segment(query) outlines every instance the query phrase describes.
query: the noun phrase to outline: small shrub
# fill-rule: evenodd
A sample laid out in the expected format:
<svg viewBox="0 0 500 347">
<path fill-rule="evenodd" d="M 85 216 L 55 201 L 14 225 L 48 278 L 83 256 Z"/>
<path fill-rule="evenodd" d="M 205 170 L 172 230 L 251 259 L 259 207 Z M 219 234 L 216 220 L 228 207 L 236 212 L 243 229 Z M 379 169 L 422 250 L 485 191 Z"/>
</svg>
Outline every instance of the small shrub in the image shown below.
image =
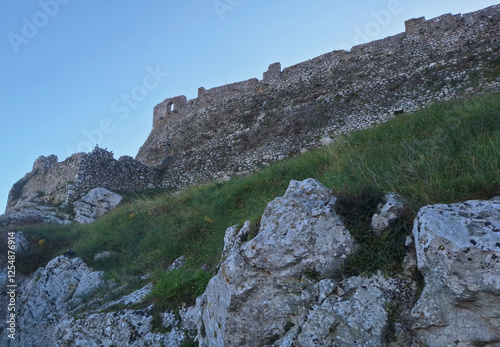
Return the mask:
<svg viewBox="0 0 500 347">
<path fill-rule="evenodd" d="M 343 274 L 350 275 L 370 274 L 380 270 L 385 273 L 395 273 L 399 271 L 406 252 L 405 242 L 406 236 L 410 234 L 412 225 L 413 215 L 411 210 L 405 210 L 400 218 L 393 223 L 379 236 L 371 229 L 371 219 L 379 202 L 382 200 L 383 193 L 373 188 L 364 188 L 359 194 L 345 193 L 338 193 L 337 202 L 335 206 L 336 211 L 343 217 L 346 226 L 356 241 L 359 245 L 358 250 L 347 258 L 344 267 Z"/>
<path fill-rule="evenodd" d="M 335 209 L 343 218 L 347 228 L 366 228 L 370 223 L 372 217 L 376 210 L 378 203 L 381 201 L 384 194 L 381 190 L 373 187 L 363 187 L 359 193 L 352 193 L 348 191 L 349 187 L 345 192 L 334 191 L 334 195 L 337 197 L 337 201 L 335 205 Z"/>
<path fill-rule="evenodd" d="M 379 236 L 369 228 L 352 230 L 351 233 L 359 244 L 358 250 L 347 258 L 344 267 L 343 273 L 347 275 L 373 274 L 379 270 L 388 275 L 399 273 L 402 269 L 402 263 L 406 254 L 406 248 L 405 244 L 406 236 L 411 234 L 413 214 L 407 214 L 393 224 Z"/>
<path fill-rule="evenodd" d="M 247 236 L 247 241 L 251 240 L 257 236 L 259 232 L 262 215 L 259 216 L 259 217 L 255 219 L 250 221 L 250 228 L 249 232 Z"/>
</svg>

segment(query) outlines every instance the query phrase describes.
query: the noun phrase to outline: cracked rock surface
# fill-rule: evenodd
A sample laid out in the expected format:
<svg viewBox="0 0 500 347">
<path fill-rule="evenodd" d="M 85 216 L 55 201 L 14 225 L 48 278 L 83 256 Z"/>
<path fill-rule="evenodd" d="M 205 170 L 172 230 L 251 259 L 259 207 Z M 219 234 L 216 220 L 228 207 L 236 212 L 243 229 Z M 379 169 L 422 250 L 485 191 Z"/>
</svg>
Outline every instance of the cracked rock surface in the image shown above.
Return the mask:
<svg viewBox="0 0 500 347">
<path fill-rule="evenodd" d="M 301 295 L 302 291 L 313 284 L 305 274 L 316 273 L 325 277 L 335 275 L 340 269 L 346 256 L 355 249 L 354 240 L 333 209 L 335 199 L 329 190 L 313 179 L 302 181 L 292 181 L 283 197 L 276 198 L 267 207 L 262 218 L 259 234 L 252 240 L 232 249 L 217 274 L 210 282 L 203 296 L 197 299 L 197 305 L 202 313 L 204 330 L 200 328 L 199 335 L 201 346 L 262 346 L 285 333 L 285 326 L 291 324 L 300 325 L 306 317 L 309 307 L 315 302 L 315 298 Z"/>
<path fill-rule="evenodd" d="M 94 188 L 79 200 L 73 203 L 75 214 L 75 221 L 81 224 L 91 223 L 111 210 L 117 207 L 122 200 L 121 196 L 104 188 Z"/>
<path fill-rule="evenodd" d="M 413 309 L 416 332 L 427 346 L 443 346 L 454 345 L 465 346 L 500 345 L 500 204 L 499 199 L 489 201 L 468 201 L 463 203 L 447 205 L 442 204 L 423 207 L 415 220 L 413 232 L 416 242 L 418 266 L 425 278 L 425 287 L 421 297 Z"/>
<path fill-rule="evenodd" d="M 94 299 L 87 306 L 84 299 L 97 288 L 108 288 L 100 272 L 94 271 L 78 258 L 57 257 L 25 280 L 19 282 L 17 340 L 7 341 L 4 328 L 2 337 L 11 346 L 181 346 L 187 337 L 192 338 L 202 346 L 269 346 L 280 347 L 331 346 L 389 347 L 494 346 L 500 345 L 500 226 L 500 199 L 431 205 L 421 208 L 414 222 L 413 237 L 407 239 L 406 245 L 415 244 L 411 248 L 413 262 L 406 259 L 400 273 L 391 277 L 380 273 L 363 276 L 342 277 L 341 270 L 346 258 L 359 248 L 335 211 L 336 200 L 331 191 L 312 178 L 301 182 L 292 181 L 283 197 L 279 197 L 270 202 L 263 214 L 258 235 L 249 242 L 250 222 L 245 222 L 242 228 L 231 227 L 226 230 L 220 268 L 194 306 L 180 308 L 178 316 L 168 311 L 154 313 L 153 306 L 139 305 L 154 286 L 150 283 L 130 294 L 115 288 L 120 298 L 107 300 Z M 402 271 L 415 262 L 422 275 L 422 293 L 417 301 L 418 283 L 414 271 Z M 7 275 L 0 271 L 0 283 L 5 283 Z M 182 265 L 184 258 L 180 257 L 172 268 Z M 159 317 L 162 330 L 157 331 Z"/>
<path fill-rule="evenodd" d="M 78 304 L 86 294 L 104 284 L 102 278 L 103 272 L 93 272 L 80 258 L 68 258 L 64 256 L 60 256 L 50 261 L 45 268 L 39 268 L 31 277 L 27 283 L 20 288 L 16 305 L 18 324 L 17 340 L 8 340 L 4 334 L 5 341 L 9 341 L 11 346 L 51 346 L 53 342 L 50 332 L 68 310 L 73 306 Z"/>
</svg>

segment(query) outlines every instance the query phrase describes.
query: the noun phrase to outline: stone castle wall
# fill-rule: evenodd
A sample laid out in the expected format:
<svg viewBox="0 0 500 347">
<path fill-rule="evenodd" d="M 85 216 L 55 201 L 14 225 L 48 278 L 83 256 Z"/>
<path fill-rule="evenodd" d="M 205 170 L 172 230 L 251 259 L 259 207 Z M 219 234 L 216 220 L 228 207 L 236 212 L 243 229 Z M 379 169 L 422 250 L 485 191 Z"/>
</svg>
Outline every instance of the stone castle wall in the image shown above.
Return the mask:
<svg viewBox="0 0 500 347">
<path fill-rule="evenodd" d="M 98 187 L 102 187 L 112 191 L 118 192 L 123 191 L 128 192 L 145 190 L 149 188 L 156 188 L 160 178 L 160 172 L 153 168 L 128 156 L 122 156 L 118 160 L 114 159 L 113 154 L 105 149 L 97 148 L 87 155 L 80 166 L 78 176 L 75 181 L 74 189 L 75 197 L 79 197 L 93 188 Z"/>
<path fill-rule="evenodd" d="M 102 187 L 114 191 L 139 191 L 155 187 L 160 181 L 160 172 L 128 156 L 122 156 L 117 160 L 113 158 L 113 154 L 107 150 L 96 147 L 91 153 L 76 153 L 62 162 L 58 162 L 57 156 L 53 155 L 48 157 L 42 156 L 35 161 L 32 171 L 14 185 L 10 192 L 7 207 L 7 212 L 12 212 L 26 201 L 51 205 L 69 204 L 79 199 L 93 188 Z"/>
<path fill-rule="evenodd" d="M 32 171 L 14 185 L 9 195 L 7 212 L 23 201 L 42 201 L 49 204 L 68 204 L 80 198 L 92 188 L 101 187 L 114 191 L 136 191 L 155 187 L 176 188 L 220 179 L 253 171 L 270 162 L 283 159 L 315 147 L 350 132 L 374 126 L 404 113 L 412 112 L 435 102 L 475 93 L 498 90 L 500 86 L 500 5 L 465 15 L 446 15 L 429 20 L 419 18 L 406 21 L 406 32 L 384 39 L 353 47 L 350 51 L 334 51 L 304 62 L 282 69 L 280 63 L 271 64 L 261 80 L 256 78 L 209 89 L 199 88 L 198 97 L 189 100 L 183 95 L 166 99 L 155 107 L 152 132 L 140 150 L 135 160 L 130 157 L 122 157 L 117 161 L 109 151 L 98 148 L 90 153 L 77 153 L 59 164 L 56 156 L 40 157 L 35 163 Z"/>
<path fill-rule="evenodd" d="M 319 146 L 322 138 L 334 138 L 349 132 L 374 126 L 403 113 L 413 112 L 432 103 L 474 93 L 497 90 L 500 84 L 500 4 L 477 12 L 463 15 L 445 15 L 429 20 L 419 18 L 406 21 L 406 32 L 384 39 L 353 47 L 350 51 L 334 51 L 282 70 L 279 63 L 271 64 L 261 80 L 253 79 L 207 90 L 199 88 L 198 98 L 187 100 L 185 96 L 167 99 L 155 108 L 152 132 L 135 158 L 165 170 L 162 186 L 176 187 L 214 180 L 251 171 L 268 162 L 285 158 L 305 150 Z"/>
<path fill-rule="evenodd" d="M 84 155 L 83 153 L 73 155 L 59 164 L 57 156 L 53 155 L 47 157 L 41 156 L 35 161 L 32 171 L 28 173 L 13 186 L 9 193 L 6 212 L 11 212 L 23 202 L 37 200 L 37 202 L 41 202 L 49 204 L 59 204 L 66 201 L 68 186 L 72 184 L 77 176 Z"/>
</svg>

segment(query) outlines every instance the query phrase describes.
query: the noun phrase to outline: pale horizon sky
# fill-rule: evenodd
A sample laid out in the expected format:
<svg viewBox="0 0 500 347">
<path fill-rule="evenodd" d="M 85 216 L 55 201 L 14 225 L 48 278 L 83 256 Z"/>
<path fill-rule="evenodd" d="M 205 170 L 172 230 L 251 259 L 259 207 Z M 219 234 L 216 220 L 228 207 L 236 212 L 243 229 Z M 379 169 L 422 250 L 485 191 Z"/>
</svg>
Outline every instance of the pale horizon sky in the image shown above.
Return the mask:
<svg viewBox="0 0 500 347">
<path fill-rule="evenodd" d="M 361 0 L 355 2 L 315 0 L 307 2 L 294 0 L 255 1 L 237 0 L 147 1 L 142 2 L 109 0 L 105 2 L 69 0 L 44 0 L 24 2 L 8 0 L 0 2 L 0 115 L 3 125 L 0 139 L 0 214 L 4 212 L 10 187 L 32 169 L 33 162 L 41 155 L 56 154 L 61 162 L 75 152 L 90 151 L 96 144 L 113 151 L 116 159 L 123 155 L 135 156 L 151 131 L 154 106 L 167 98 L 180 95 L 195 99 L 199 87 L 210 88 L 256 77 L 260 79 L 271 63 L 280 62 L 284 68 L 334 50 L 343 49 L 403 32 L 405 20 L 423 16 L 429 19 L 448 13 L 470 13 L 499 3 L 495 1 Z"/>
</svg>

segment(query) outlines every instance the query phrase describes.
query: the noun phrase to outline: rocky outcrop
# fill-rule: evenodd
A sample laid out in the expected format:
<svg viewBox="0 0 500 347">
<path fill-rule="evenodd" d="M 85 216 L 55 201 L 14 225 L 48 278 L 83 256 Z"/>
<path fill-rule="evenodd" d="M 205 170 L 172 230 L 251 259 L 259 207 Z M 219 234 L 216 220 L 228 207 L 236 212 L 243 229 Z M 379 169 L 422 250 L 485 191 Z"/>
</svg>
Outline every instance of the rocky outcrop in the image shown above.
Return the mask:
<svg viewBox="0 0 500 347">
<path fill-rule="evenodd" d="M 70 318 L 63 320 L 56 328 L 54 335 L 54 340 L 59 342 L 53 346 L 71 347 L 70 346 L 92 347 L 103 346 L 131 346 L 135 347 L 150 346 L 179 346 L 185 337 L 184 332 L 178 328 L 179 320 L 173 313 L 166 312 L 161 315 L 161 319 L 164 327 L 172 330 L 168 333 L 155 332 L 152 325 L 153 315 L 153 305 L 145 309 L 123 309 L 118 312 L 100 313 L 94 313 L 78 319 Z"/>
<path fill-rule="evenodd" d="M 406 244 L 411 249 L 403 265 L 405 270 L 392 278 L 381 273 L 348 277 L 342 275 L 342 265 L 359 247 L 335 211 L 336 200 L 331 191 L 312 179 L 292 182 L 285 194 L 269 203 L 262 217 L 258 235 L 247 242 L 251 227 L 248 221 L 241 228 L 227 228 L 220 268 L 193 307 L 180 307 L 178 316 L 169 311 L 160 311 L 142 302 L 153 287 L 151 283 L 126 296 L 121 288 L 112 288 L 102 278 L 102 273 L 94 271 L 77 258 L 58 257 L 39 270 L 25 283 L 20 282 L 18 340 L 9 341 L 9 346 L 99 346 L 103 345 L 144 346 L 180 346 L 189 336 L 203 346 L 274 346 L 278 347 L 335 346 L 397 347 L 402 346 L 495 346 L 500 344 L 499 322 L 500 318 L 500 199 L 488 201 L 469 201 L 459 204 L 426 206 L 419 211 L 413 230 L 414 242 L 410 236 Z M 375 225 L 383 214 L 386 220 L 397 218 L 401 206 L 387 196 L 372 221 Z M 87 299 L 99 288 L 111 296 L 122 292 L 117 300 Z M 415 274 L 415 262 L 424 279 L 422 294 L 417 299 L 419 283 Z M 181 268 L 185 258 L 180 257 L 172 268 Z M 394 210 L 388 206 L 400 206 Z"/>
<path fill-rule="evenodd" d="M 102 278 L 103 272 L 93 272 L 80 258 L 71 258 L 60 256 L 49 262 L 45 268 L 38 269 L 27 283 L 20 288 L 20 296 L 18 296 L 16 305 L 18 324 L 18 330 L 16 334 L 16 340 L 8 339 L 5 335 L 3 341 L 9 341 L 9 346 L 50 346 L 54 344 L 53 338 L 51 333 L 55 326 L 70 309 L 78 304 L 90 293 L 105 284 Z"/>
<path fill-rule="evenodd" d="M 491 201 L 470 201 L 458 204 L 426 206 L 420 210 L 415 221 L 413 232 L 416 242 L 418 266 L 425 278 L 425 287 L 421 297 L 413 309 L 412 315 L 415 320 L 414 326 L 420 339 L 429 346 L 481 346 L 500 345 L 500 199 Z"/>
<path fill-rule="evenodd" d="M 84 347 L 105 346 L 179 346 L 186 338 L 186 332 L 194 329 L 192 323 L 200 318 L 193 318 L 193 311 L 184 307 L 179 309 L 178 315 L 168 311 L 161 312 L 155 309 L 153 305 L 144 306 L 143 302 L 154 286 L 150 282 L 142 288 L 120 298 L 101 305 L 98 298 L 85 307 L 80 306 L 67 313 L 52 330 L 54 346 L 80 346 Z M 112 292 L 122 292 L 124 288 L 116 288 Z M 93 307 L 90 311 L 87 307 Z"/>
<path fill-rule="evenodd" d="M 62 209 L 47 204 L 46 197 L 41 191 L 30 195 L 22 200 L 17 201 L 17 203 L 9 208 L 7 213 L 0 216 L 0 226 L 18 225 L 38 223 L 61 224 L 70 223 L 71 215 L 67 213 Z"/>
<path fill-rule="evenodd" d="M 386 342 L 389 328 L 404 343 L 412 343 L 412 338 L 406 336 L 406 323 L 396 327 L 393 321 L 391 308 L 397 307 L 399 311 L 409 313 L 416 288 L 409 278 L 384 278 L 381 274 L 369 277 L 353 277 L 342 280 L 339 272 L 345 259 L 356 250 L 355 242 L 335 211 L 335 198 L 330 191 L 312 178 L 302 182 L 292 181 L 284 196 L 276 199 L 269 204 L 262 218 L 259 233 L 252 241 L 242 242 L 249 229 L 248 221 L 239 232 L 234 226 L 226 231 L 223 262 L 217 275 L 210 281 L 205 292 L 197 301 L 197 309 L 201 311 L 202 319 L 198 326 L 198 340 L 201 346 L 380 346 Z"/>
<path fill-rule="evenodd" d="M 74 202 L 71 213 L 63 212 L 68 210 L 68 205 L 62 205 L 58 207 L 52 206 L 47 206 L 42 194 L 33 194 L 24 200 L 19 200 L 15 206 L 10 209 L 8 213 L 0 216 L 0 226 L 31 224 L 41 223 L 58 224 L 67 224 L 73 221 L 83 224 L 91 223 L 111 210 L 117 207 L 122 200 L 121 196 L 102 187 L 98 187 L 91 190 L 79 200 Z"/>
<path fill-rule="evenodd" d="M 25 282 L 19 281 L 19 291 L 17 303 L 17 324 L 16 339 L 7 338 L 7 331 L 3 328 L 1 337 L 6 346 L 33 347 L 44 346 L 48 347 L 73 346 L 178 346 L 185 338 L 185 330 L 193 329 L 188 318 L 183 323 L 182 318 L 193 314 L 186 309 L 181 309 L 179 317 L 168 311 L 159 313 L 161 320 L 160 326 L 163 332 L 156 331 L 153 322 L 155 313 L 152 306 L 135 309 L 128 308 L 142 303 L 153 287 L 151 283 L 138 290 L 115 300 L 105 302 L 108 295 L 112 297 L 124 292 L 124 288 L 114 288 L 104 280 L 102 272 L 94 271 L 85 264 L 82 259 L 60 256 L 49 262 L 45 268 L 40 268 Z M 0 276 L 0 283 L 4 283 L 3 276 Z M 99 290 L 103 295 L 94 295 Z"/>
<path fill-rule="evenodd" d="M 281 342 L 274 344 L 282 347 L 289 346 L 346 346 L 382 346 L 389 340 L 388 331 L 394 317 L 390 317 L 395 307 L 402 310 L 407 309 L 406 304 L 411 302 L 414 292 L 409 279 L 384 278 L 381 274 L 370 277 L 352 277 L 338 283 L 332 280 L 324 280 L 312 287 L 312 294 L 316 295 L 317 301 L 308 313 L 303 325 L 298 329 L 291 331 Z M 406 339 L 402 345 L 408 345 L 410 341 Z M 396 334 L 396 329 L 391 333 Z"/>
<path fill-rule="evenodd" d="M 31 171 L 13 185 L 12 189 L 10 190 L 7 204 L 6 213 L 12 213 L 20 203 L 27 202 L 35 202 L 39 205 L 45 204 L 58 205 L 66 202 L 67 198 L 67 193 L 73 183 L 78 173 L 79 168 L 84 160 L 85 154 L 75 154 L 60 164 L 56 155 L 51 155 L 47 157 L 41 156 L 36 160 Z"/>
<path fill-rule="evenodd" d="M 421 209 L 415 223 L 416 254 L 410 250 L 403 264 L 405 272 L 392 279 L 381 275 L 339 278 L 319 265 L 340 261 L 357 248 L 334 212 L 335 200 L 326 189 L 313 180 L 292 182 L 284 197 L 272 201 L 266 210 L 258 236 L 249 242 L 241 242 L 249 225 L 244 226 L 240 231 L 233 227 L 226 231 L 225 258 L 218 273 L 210 282 L 205 293 L 196 301 L 202 317 L 198 325 L 198 340 L 202 346 L 363 346 L 471 346 L 500 344 L 498 325 L 500 317 L 499 291 L 500 235 L 500 200 L 486 201 L 470 201 L 462 204 L 428 206 Z M 404 213 L 404 203 L 392 193 L 385 197 L 372 221 L 374 232 L 380 232 Z M 414 275 L 416 260 L 426 283 L 420 299 L 416 302 L 418 282 Z M 330 244 L 327 239 L 339 248 L 325 252 L 326 256 L 317 256 Z M 315 230 L 320 230 L 324 238 L 318 247 Z M 412 250 L 413 241 L 409 238 L 406 244 Z M 309 264 L 303 259 L 316 259 Z"/>
<path fill-rule="evenodd" d="M 96 188 L 93 189 L 79 200 L 73 203 L 75 216 L 74 220 L 79 223 L 84 224 L 91 223 L 111 210 L 117 207 L 123 198 L 119 195 L 104 188 Z"/>
<path fill-rule="evenodd" d="M 94 188 L 101 188 L 113 191 L 135 192 L 157 187 L 160 181 L 160 171 L 150 167 L 128 156 L 123 156 L 116 160 L 111 152 L 97 146 L 91 153 L 76 153 L 60 163 L 55 155 L 47 156 L 41 156 L 35 161 L 32 171 L 15 183 L 10 191 L 5 215 L 0 217 L 0 225 L 44 223 L 52 223 L 57 224 L 64 223 L 73 218 L 73 202 L 81 199 Z M 89 208 L 88 214 L 93 215 L 97 214 L 88 206 L 80 206 L 81 209 Z M 82 212 L 82 219 L 88 223 L 89 217 Z"/>
<path fill-rule="evenodd" d="M 338 274 L 346 257 L 355 250 L 354 240 L 333 209 L 335 199 L 330 191 L 316 181 L 310 179 L 302 182 L 292 181 L 285 195 L 272 201 L 267 207 L 262 218 L 259 234 L 252 240 L 232 249 L 217 274 L 209 283 L 204 295 L 197 300 L 197 306 L 202 311 L 203 322 L 200 326 L 200 341 L 202 346 L 260 346 L 272 341 L 274 337 L 284 335 L 287 324 L 301 325 L 307 314 L 307 308 L 314 304 L 314 298 L 300 294 L 312 284 L 307 275 L 334 276 Z M 226 235 L 236 233 L 231 229 Z"/>
</svg>

